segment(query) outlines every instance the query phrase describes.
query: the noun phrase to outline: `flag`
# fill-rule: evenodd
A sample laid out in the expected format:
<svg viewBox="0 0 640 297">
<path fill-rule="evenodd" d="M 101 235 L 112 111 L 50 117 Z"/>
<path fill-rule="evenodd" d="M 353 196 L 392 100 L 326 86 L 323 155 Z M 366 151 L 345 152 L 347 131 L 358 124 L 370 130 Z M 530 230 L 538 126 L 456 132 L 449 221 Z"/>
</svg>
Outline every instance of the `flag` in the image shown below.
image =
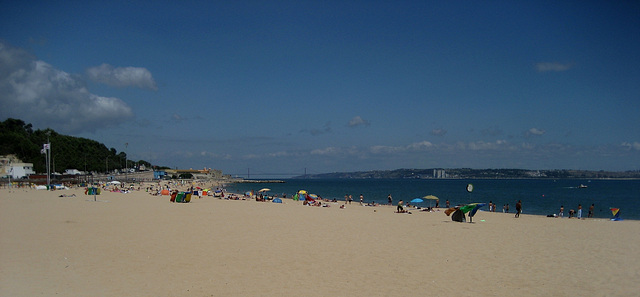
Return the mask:
<svg viewBox="0 0 640 297">
<path fill-rule="evenodd" d="M 50 149 L 50 143 L 45 144 L 43 145 L 43 149 L 48 150 L 46 149 Z"/>
<path fill-rule="evenodd" d="M 46 149 L 42 148 L 44 149 L 41 149 L 41 154 L 46 154 Z"/>
</svg>

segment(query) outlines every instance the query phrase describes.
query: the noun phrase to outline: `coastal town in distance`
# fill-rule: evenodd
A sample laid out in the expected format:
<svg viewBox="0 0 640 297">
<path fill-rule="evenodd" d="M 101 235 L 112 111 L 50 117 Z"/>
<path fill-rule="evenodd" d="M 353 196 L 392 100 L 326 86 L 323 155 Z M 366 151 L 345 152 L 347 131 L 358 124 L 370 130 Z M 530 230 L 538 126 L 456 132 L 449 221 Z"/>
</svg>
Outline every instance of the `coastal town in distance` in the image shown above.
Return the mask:
<svg viewBox="0 0 640 297">
<path fill-rule="evenodd" d="M 567 169 L 549 170 L 505 169 L 476 169 L 466 168 L 440 169 L 410 169 L 380 170 L 349 172 L 341 172 L 318 174 L 302 175 L 294 178 L 349 178 L 358 179 L 369 178 L 392 179 L 404 179 L 408 178 L 423 179 L 640 179 L 640 170 L 630 171 L 609 171 L 571 170 Z"/>
</svg>

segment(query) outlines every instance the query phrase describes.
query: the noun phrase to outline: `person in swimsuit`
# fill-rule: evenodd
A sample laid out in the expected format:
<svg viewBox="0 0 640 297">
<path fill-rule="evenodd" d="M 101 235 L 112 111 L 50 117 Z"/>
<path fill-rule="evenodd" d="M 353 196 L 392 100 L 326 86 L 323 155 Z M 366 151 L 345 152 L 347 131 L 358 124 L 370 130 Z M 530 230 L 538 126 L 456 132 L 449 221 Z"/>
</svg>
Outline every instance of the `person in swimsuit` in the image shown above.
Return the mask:
<svg viewBox="0 0 640 297">
<path fill-rule="evenodd" d="M 397 212 L 399 213 L 403 213 L 404 211 L 403 204 L 403 200 L 399 200 L 398 204 L 397 205 Z"/>
</svg>

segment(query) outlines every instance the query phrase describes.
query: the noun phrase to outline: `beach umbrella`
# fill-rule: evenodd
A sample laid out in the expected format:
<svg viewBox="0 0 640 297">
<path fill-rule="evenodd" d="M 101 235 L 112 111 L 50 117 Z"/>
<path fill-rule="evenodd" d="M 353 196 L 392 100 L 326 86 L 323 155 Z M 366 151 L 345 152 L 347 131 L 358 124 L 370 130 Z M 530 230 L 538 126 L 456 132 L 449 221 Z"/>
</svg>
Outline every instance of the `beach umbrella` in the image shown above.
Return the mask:
<svg viewBox="0 0 640 297">
<path fill-rule="evenodd" d="M 282 203 L 282 200 L 280 198 L 276 198 L 271 202 L 276 203 Z"/>
<path fill-rule="evenodd" d="M 305 195 L 308 193 L 306 190 L 300 190 L 299 189 L 298 194 Z"/>
<path fill-rule="evenodd" d="M 470 223 L 471 221 L 473 216 L 475 215 L 479 208 L 480 208 L 486 205 L 486 203 L 473 203 L 465 205 L 459 208 L 464 213 L 469 213 L 468 215 L 470 219 Z"/>
<path fill-rule="evenodd" d="M 424 202 L 424 200 L 420 198 L 416 198 L 412 200 L 411 199 L 410 203 L 420 203 Z"/>
<path fill-rule="evenodd" d="M 108 183 L 111 184 L 115 184 L 119 185 L 122 183 L 118 181 L 112 181 Z"/>
<path fill-rule="evenodd" d="M 424 196 L 423 198 L 429 200 L 430 200 L 430 206 L 431 208 L 431 204 L 433 200 L 437 200 L 435 201 L 439 200 L 439 198 L 433 195 L 426 195 L 428 196 Z"/>
<path fill-rule="evenodd" d="M 272 190 L 268 188 L 264 188 L 262 190 L 261 188 L 258 192 L 260 193 L 261 192 L 267 192 Z"/>
<path fill-rule="evenodd" d="M 610 209 L 612 212 L 613 218 L 611 218 L 611 221 L 620 221 L 624 220 L 620 217 L 620 213 L 621 213 L 619 208 L 610 208 Z"/>
</svg>

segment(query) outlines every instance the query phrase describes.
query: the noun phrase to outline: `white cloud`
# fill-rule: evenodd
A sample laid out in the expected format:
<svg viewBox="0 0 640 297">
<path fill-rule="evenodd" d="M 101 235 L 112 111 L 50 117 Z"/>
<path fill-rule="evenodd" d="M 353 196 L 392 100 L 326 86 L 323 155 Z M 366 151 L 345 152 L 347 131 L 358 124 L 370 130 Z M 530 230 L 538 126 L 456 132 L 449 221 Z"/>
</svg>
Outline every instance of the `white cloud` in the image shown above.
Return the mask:
<svg viewBox="0 0 640 297">
<path fill-rule="evenodd" d="M 640 151 L 640 142 L 635 142 L 631 143 L 627 142 L 623 142 L 621 145 L 627 149 L 631 150 L 631 149 L 635 150 Z"/>
<path fill-rule="evenodd" d="M 434 129 L 431 131 L 431 135 L 438 136 L 444 136 L 447 132 L 447 130 L 443 129 Z"/>
<path fill-rule="evenodd" d="M 543 62 L 535 64 L 535 67 L 538 72 L 549 72 L 547 71 L 559 72 L 566 71 L 572 68 L 574 66 L 571 64 L 565 64 L 554 62 Z"/>
<path fill-rule="evenodd" d="M 173 113 L 171 116 L 171 118 L 175 121 L 181 121 L 185 119 L 180 115 L 176 113 Z"/>
<path fill-rule="evenodd" d="M 413 143 L 407 146 L 407 149 L 412 150 L 425 150 L 433 147 L 434 146 L 431 142 L 427 141 L 421 141 L 423 142 Z"/>
<path fill-rule="evenodd" d="M 157 85 L 150 72 L 146 68 L 136 67 L 114 67 L 108 64 L 103 64 L 101 65 L 87 69 L 87 76 L 94 81 L 117 87 L 137 87 L 143 89 L 148 89 L 157 90 Z"/>
<path fill-rule="evenodd" d="M 277 152 L 266 154 L 270 157 L 286 157 L 291 155 L 291 153 L 284 151 L 279 151 Z"/>
<path fill-rule="evenodd" d="M 467 147 L 471 150 L 477 151 L 478 150 L 493 150 L 506 149 L 508 148 L 508 144 L 506 141 L 502 140 L 498 140 L 494 142 L 483 142 L 485 141 L 470 142 Z"/>
<path fill-rule="evenodd" d="M 378 146 L 373 146 L 369 149 L 371 153 L 376 154 L 389 154 L 401 152 L 405 151 L 404 147 L 400 147 L 388 146 L 376 145 Z"/>
<path fill-rule="evenodd" d="M 31 123 L 36 127 L 49 127 L 64 133 L 75 133 L 85 131 L 94 131 L 99 128 L 116 125 L 120 122 L 131 119 L 133 115 L 131 108 L 121 100 L 117 98 L 99 96 L 91 93 L 87 90 L 84 82 L 76 76 L 57 69 L 45 62 L 37 59 L 22 49 L 12 47 L 0 42 L 0 106 L 3 116 L 18 118 Z"/>
<path fill-rule="evenodd" d="M 435 147 L 431 142 L 427 141 L 422 141 L 420 142 L 412 143 L 408 145 L 404 146 L 383 146 L 381 145 L 373 146 L 368 150 L 374 154 L 385 154 L 402 153 L 412 151 L 410 152 L 423 151 Z"/>
<path fill-rule="evenodd" d="M 368 126 L 370 125 L 370 122 L 366 120 L 365 120 L 359 116 L 356 116 L 350 120 L 348 124 L 349 127 Z"/>
<path fill-rule="evenodd" d="M 546 131 L 541 129 L 535 128 L 531 128 L 525 132 L 525 134 L 527 137 L 532 136 L 540 136 L 545 134 L 546 132 Z"/>
<path fill-rule="evenodd" d="M 310 154 L 313 155 L 335 155 L 339 153 L 340 151 L 341 150 L 335 147 L 325 147 L 327 148 L 320 149 L 316 149 L 312 150 Z"/>
</svg>

